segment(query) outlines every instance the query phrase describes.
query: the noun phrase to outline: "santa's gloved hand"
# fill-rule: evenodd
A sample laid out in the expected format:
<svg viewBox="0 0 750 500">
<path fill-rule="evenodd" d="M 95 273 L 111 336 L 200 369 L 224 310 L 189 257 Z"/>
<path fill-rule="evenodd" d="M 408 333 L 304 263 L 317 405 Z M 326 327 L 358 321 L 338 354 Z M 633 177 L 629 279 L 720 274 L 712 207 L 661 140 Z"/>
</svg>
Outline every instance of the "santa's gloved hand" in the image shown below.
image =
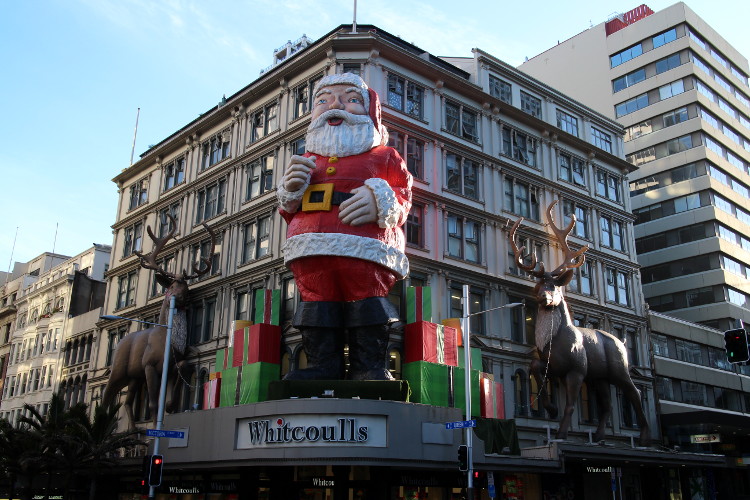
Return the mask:
<svg viewBox="0 0 750 500">
<path fill-rule="evenodd" d="M 378 212 L 375 197 L 371 189 L 366 186 L 362 186 L 352 190 L 351 193 L 355 195 L 341 203 L 339 207 L 339 217 L 342 222 L 353 226 L 357 226 L 378 221 Z"/>
<path fill-rule="evenodd" d="M 310 175 L 315 166 L 316 157 L 312 156 L 308 158 L 297 155 L 293 155 L 290 160 L 289 164 L 285 170 L 281 180 L 281 184 L 287 192 L 295 192 L 309 184 Z"/>
</svg>

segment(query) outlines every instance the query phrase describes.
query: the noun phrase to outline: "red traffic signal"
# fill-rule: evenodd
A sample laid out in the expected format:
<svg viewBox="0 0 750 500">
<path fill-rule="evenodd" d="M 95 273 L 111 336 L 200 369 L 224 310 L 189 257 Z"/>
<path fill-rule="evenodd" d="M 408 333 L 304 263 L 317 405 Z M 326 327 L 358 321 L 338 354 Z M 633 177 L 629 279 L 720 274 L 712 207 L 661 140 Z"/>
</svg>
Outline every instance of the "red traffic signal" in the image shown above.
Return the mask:
<svg viewBox="0 0 750 500">
<path fill-rule="evenodd" d="M 740 363 L 750 360 L 750 348 L 748 345 L 748 335 L 746 330 L 742 328 L 725 331 L 724 333 L 725 345 L 728 361 L 731 363 Z"/>
<path fill-rule="evenodd" d="M 159 486 L 161 483 L 162 475 L 163 459 L 163 455 L 152 455 L 150 461 L 148 481 L 149 486 Z"/>
</svg>

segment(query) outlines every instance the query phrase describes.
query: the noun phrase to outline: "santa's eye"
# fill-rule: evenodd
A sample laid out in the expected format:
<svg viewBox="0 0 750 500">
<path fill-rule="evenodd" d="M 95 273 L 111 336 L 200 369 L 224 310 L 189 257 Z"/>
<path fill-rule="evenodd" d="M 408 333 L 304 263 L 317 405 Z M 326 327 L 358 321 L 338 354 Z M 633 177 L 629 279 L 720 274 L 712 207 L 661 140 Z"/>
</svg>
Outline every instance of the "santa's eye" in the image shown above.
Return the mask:
<svg viewBox="0 0 750 500">
<path fill-rule="evenodd" d="M 353 103 L 361 103 L 361 100 L 359 98 L 355 97 L 350 97 L 348 101 L 348 102 Z"/>
<path fill-rule="evenodd" d="M 323 104 L 324 104 L 328 101 L 324 98 L 321 98 L 316 101 L 316 105 Z"/>
</svg>

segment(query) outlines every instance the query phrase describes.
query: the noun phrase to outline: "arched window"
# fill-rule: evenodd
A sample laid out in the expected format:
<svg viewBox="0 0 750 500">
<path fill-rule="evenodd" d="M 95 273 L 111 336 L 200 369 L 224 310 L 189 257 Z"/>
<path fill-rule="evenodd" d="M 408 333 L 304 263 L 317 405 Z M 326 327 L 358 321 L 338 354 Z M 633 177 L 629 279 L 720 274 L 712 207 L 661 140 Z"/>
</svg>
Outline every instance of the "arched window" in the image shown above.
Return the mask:
<svg viewBox="0 0 750 500">
<path fill-rule="evenodd" d="M 29 323 L 32 324 L 36 323 L 38 319 L 39 311 L 36 307 L 31 313 L 29 320 Z"/>
<path fill-rule="evenodd" d="M 86 345 L 86 350 L 85 354 L 84 361 L 89 361 L 90 359 L 92 347 L 93 340 L 93 336 L 91 335 L 90 335 L 87 340 Z"/>
<path fill-rule="evenodd" d="M 84 403 L 85 401 L 85 395 L 87 383 L 87 375 L 83 375 L 81 382 L 78 400 L 77 402 L 80 403 Z"/>
</svg>

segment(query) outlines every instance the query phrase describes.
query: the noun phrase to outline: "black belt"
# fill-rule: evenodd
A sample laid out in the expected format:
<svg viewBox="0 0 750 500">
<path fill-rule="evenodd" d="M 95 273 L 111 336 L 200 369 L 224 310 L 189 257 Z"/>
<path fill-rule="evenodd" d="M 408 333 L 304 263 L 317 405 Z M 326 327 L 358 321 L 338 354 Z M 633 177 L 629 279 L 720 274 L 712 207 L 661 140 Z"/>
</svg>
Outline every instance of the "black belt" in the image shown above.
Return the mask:
<svg viewBox="0 0 750 500">
<path fill-rule="evenodd" d="M 301 211 L 330 211 L 332 206 L 337 206 L 352 197 L 352 193 L 333 191 L 334 183 L 311 184 L 307 189 L 303 197 Z"/>
</svg>

